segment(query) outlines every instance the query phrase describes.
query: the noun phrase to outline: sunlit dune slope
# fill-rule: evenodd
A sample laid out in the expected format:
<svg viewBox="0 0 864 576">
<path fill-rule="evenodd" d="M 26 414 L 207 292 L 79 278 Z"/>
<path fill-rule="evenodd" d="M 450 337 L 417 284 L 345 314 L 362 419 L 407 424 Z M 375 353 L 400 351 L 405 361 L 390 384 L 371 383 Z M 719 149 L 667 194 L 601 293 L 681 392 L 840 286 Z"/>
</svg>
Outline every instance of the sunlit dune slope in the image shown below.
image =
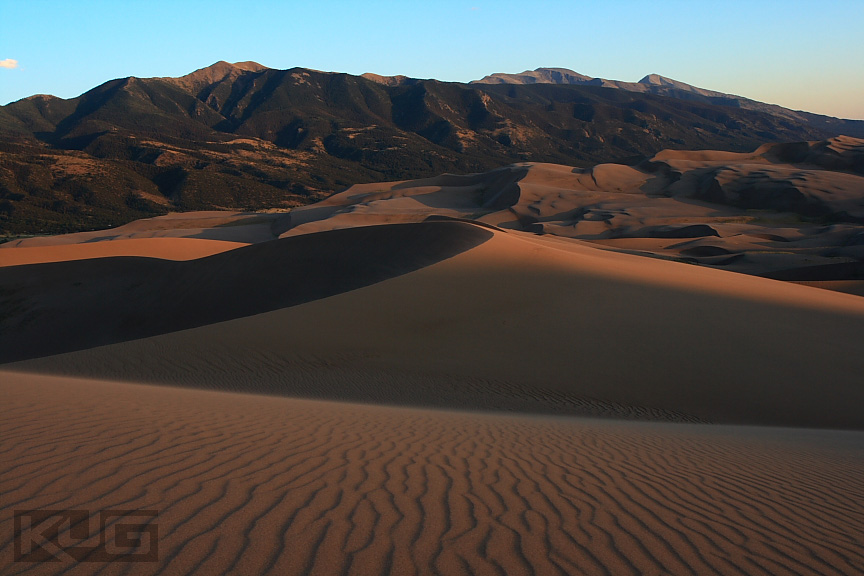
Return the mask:
<svg viewBox="0 0 864 576">
<path fill-rule="evenodd" d="M 0 267 L 47 263 L 121 256 L 154 258 L 179 261 L 193 260 L 241 247 L 245 244 L 235 242 L 187 238 L 136 238 L 92 243 L 71 243 L 67 244 L 23 247 L 17 247 L 13 249 L 0 250 Z"/>
<path fill-rule="evenodd" d="M 328 237 L 345 250 L 340 234 L 355 234 L 350 254 L 365 254 L 364 264 L 350 268 L 317 261 L 340 284 L 379 260 L 369 255 L 399 252 L 415 270 L 347 291 L 334 289 L 330 297 L 229 321 L 215 301 L 237 313 L 260 287 L 252 271 L 259 267 L 271 275 L 281 269 L 278 248 L 297 246 L 283 241 L 241 249 L 198 261 L 179 276 L 177 298 L 191 294 L 203 305 L 178 308 L 164 288 L 151 291 L 144 285 L 117 292 L 116 315 L 108 325 L 123 331 L 152 316 L 164 332 L 184 327 L 177 322 L 195 312 L 197 328 L 14 364 L 21 369 L 292 395 L 390 403 L 573 413 L 627 414 L 724 422 L 862 428 L 860 408 L 864 399 L 860 376 L 864 371 L 864 300 L 856 296 L 689 265 L 604 251 L 568 240 L 496 231 L 454 221 L 362 228 L 285 239 L 326 245 Z M 85 297 L 73 309 L 36 317 L 35 324 L 21 323 L 16 338 L 3 341 L 7 360 L 15 349 L 46 353 L 52 326 L 60 343 L 88 316 Z M 459 240 L 447 259 L 413 260 L 418 244 L 412 237 L 430 230 L 455 232 Z M 315 285 L 316 275 L 290 274 L 292 291 Z M 132 261 L 101 263 L 112 274 Z M 85 339 L 92 329 L 75 332 Z M 243 308 L 247 314 L 266 311 Z"/>
</svg>

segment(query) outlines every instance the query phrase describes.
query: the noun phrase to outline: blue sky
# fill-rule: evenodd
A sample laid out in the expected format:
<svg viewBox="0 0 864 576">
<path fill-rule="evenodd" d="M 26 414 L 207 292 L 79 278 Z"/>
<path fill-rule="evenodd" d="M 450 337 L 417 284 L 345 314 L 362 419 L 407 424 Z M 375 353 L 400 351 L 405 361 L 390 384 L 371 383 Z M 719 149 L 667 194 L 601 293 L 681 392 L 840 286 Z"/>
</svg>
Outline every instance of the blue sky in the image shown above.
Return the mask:
<svg viewBox="0 0 864 576">
<path fill-rule="evenodd" d="M 417 2 L 352 1 L 276 2 L 89 0 L 0 0 L 0 105 L 40 92 L 70 98 L 115 77 L 179 76 L 223 59 L 230 62 L 252 60 L 273 68 L 304 67 L 357 74 L 365 72 L 467 82 L 493 72 L 518 72 L 543 66 L 564 67 L 592 76 L 631 81 L 653 72 L 691 84 L 789 107 L 842 117 L 864 119 L 864 0 L 714 2 L 688 1 L 605 1 L 601 2 L 448 0 Z"/>
</svg>

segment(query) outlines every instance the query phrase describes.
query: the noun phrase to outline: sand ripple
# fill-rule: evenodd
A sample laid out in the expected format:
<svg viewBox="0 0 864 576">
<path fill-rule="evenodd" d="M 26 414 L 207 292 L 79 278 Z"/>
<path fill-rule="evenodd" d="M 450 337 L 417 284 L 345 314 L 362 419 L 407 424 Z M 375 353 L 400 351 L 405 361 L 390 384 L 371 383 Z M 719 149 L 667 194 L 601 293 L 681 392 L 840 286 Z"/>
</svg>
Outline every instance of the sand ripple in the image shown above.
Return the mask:
<svg viewBox="0 0 864 576">
<path fill-rule="evenodd" d="M 864 439 L 863 433 L 677 424 L 637 423 L 401 409 L 3 373 L 0 383 L 5 406 L 0 428 L 0 458 L 7 463 L 0 484 L 1 508 L 158 508 L 161 558 L 157 564 L 11 564 L 11 513 L 0 517 L 1 573 L 266 574 L 857 574 L 864 572 Z"/>
</svg>

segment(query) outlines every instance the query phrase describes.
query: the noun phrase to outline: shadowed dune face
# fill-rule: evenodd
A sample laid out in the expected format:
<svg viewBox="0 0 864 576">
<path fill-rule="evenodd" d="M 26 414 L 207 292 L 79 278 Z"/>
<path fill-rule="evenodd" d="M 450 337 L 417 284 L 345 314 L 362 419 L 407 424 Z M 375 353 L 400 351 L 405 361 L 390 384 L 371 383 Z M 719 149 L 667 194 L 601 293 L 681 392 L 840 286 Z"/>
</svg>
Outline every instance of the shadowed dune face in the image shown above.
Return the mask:
<svg viewBox="0 0 864 576">
<path fill-rule="evenodd" d="M 418 269 L 476 246 L 492 236 L 490 231 L 460 222 L 431 222 L 418 224 L 357 228 L 260 243 L 185 263 L 148 258 L 104 258 L 0 268 L 0 363 L 77 350 L 205 325 L 282 308 L 351 290 Z"/>
<path fill-rule="evenodd" d="M 851 428 L 864 426 L 859 409 L 864 399 L 860 376 L 864 371 L 864 301 L 857 297 L 722 271 L 604 251 L 568 239 L 495 231 L 457 222 L 437 222 L 459 230 L 474 228 L 494 236 L 474 247 L 414 271 L 333 296 L 257 315 L 234 301 L 277 299 L 316 288 L 316 274 L 295 277 L 273 297 L 256 284 L 281 268 L 271 244 L 257 245 L 267 257 L 249 261 L 249 247 L 204 260 L 166 280 L 131 274 L 148 282 L 130 290 L 137 298 L 112 304 L 115 315 L 107 323 L 109 337 L 139 329 L 128 320 L 173 329 L 190 316 L 215 322 L 223 307 L 238 316 L 227 322 L 10 364 L 13 369 L 295 396 L 383 403 L 654 419 Z M 59 320 L 33 329 L 25 312 L 15 312 L 21 344 L 3 331 L 5 355 L 48 348 L 53 326 L 61 345 L 69 346 L 68 334 L 88 334 L 77 323 L 90 319 L 97 302 L 84 301 L 71 311 L 60 306 Z M 386 249 L 362 243 L 360 232 L 398 240 L 390 231 L 440 230 L 431 223 L 363 228 L 285 239 L 327 241 L 343 237 L 355 243 L 347 252 L 365 255 L 364 265 L 382 264 L 370 256 Z M 124 270 L 136 260 L 119 260 L 114 278 L 126 278 Z M 44 289 L 66 305 L 67 288 Z M 153 292 L 146 287 L 168 282 L 177 290 Z M 150 320 L 151 310 L 175 314 Z"/>
<path fill-rule="evenodd" d="M 454 574 L 639 574 L 856 575 L 864 572 L 864 510 L 862 506 L 864 433 L 521 417 L 385 408 L 6 373 L 0 373 L 5 416 L 0 420 L 0 449 L 7 464 L 0 479 L 3 509 L 62 508 L 96 510 L 116 508 L 158 510 L 159 562 L 120 565 L 58 563 L 12 564 L 12 514 L 0 516 L 0 572 L 46 574 L 97 572 L 101 574 Z"/>
</svg>

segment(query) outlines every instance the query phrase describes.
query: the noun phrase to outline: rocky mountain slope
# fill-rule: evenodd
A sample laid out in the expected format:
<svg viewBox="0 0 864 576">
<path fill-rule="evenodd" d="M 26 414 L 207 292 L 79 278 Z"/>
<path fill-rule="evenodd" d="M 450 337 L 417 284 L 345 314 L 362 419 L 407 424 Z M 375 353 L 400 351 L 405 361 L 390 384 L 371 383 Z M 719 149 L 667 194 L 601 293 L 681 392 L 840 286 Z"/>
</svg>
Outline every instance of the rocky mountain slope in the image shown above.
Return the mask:
<svg viewBox="0 0 864 576">
<path fill-rule="evenodd" d="M 802 111 L 791 110 L 777 105 L 765 103 L 739 96 L 701 88 L 656 74 L 647 75 L 637 82 L 629 82 L 590 77 L 564 68 L 539 68 L 517 74 L 495 73 L 473 82 L 473 84 L 535 84 L 539 83 L 596 86 L 621 89 L 632 92 L 653 94 L 729 107 L 765 112 L 798 123 L 802 123 L 837 134 L 864 138 L 864 120 L 848 120 Z"/>
<path fill-rule="evenodd" d="M 525 161 L 587 166 L 602 162 L 636 162 L 663 149 L 707 149 L 750 151 L 765 142 L 817 140 L 835 135 L 830 129 L 760 111 L 720 106 L 714 103 L 586 85 L 460 84 L 426 80 L 355 76 L 303 69 L 273 70 L 251 62 L 232 64 L 221 62 L 180 78 L 125 78 L 110 81 L 70 100 L 37 95 L 0 107 L 0 234 L 51 233 L 107 227 L 138 218 L 177 210 L 285 208 L 315 201 L 356 183 L 428 177 L 445 172 L 470 173 Z"/>
</svg>

